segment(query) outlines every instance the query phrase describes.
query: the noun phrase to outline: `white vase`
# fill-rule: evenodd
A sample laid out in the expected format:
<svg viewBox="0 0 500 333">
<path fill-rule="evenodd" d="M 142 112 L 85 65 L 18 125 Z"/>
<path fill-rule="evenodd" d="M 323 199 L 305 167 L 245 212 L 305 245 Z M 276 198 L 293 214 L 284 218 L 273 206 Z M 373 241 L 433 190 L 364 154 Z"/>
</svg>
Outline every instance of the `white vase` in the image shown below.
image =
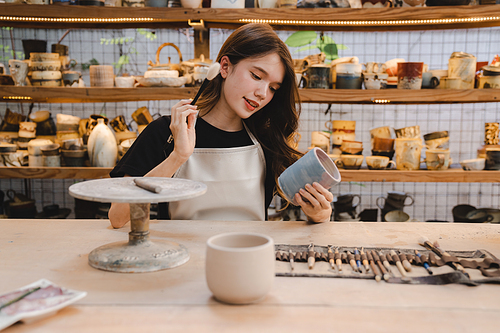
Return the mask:
<svg viewBox="0 0 500 333">
<path fill-rule="evenodd" d="M 87 147 L 89 156 L 90 164 L 93 167 L 115 167 L 118 152 L 116 139 L 111 130 L 104 122 L 105 119 L 99 118 L 97 124 L 92 131 L 88 139 Z"/>
</svg>

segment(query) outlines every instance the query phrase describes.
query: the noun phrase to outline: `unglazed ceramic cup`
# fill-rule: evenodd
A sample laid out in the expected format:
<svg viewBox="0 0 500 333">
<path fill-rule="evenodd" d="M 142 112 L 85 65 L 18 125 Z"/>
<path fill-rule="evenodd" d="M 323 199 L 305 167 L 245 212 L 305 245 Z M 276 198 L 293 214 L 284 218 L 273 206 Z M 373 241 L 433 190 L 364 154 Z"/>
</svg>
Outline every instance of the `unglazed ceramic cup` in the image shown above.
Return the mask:
<svg viewBox="0 0 500 333">
<path fill-rule="evenodd" d="M 289 167 L 279 176 L 278 181 L 279 185 L 287 200 L 291 202 L 295 205 L 298 205 L 294 198 L 295 194 L 298 193 L 301 188 L 304 189 L 306 184 L 312 184 L 317 182 L 327 189 L 330 189 L 333 185 L 338 184 L 341 180 L 340 172 L 332 160 L 324 151 L 319 148 L 315 147 Z"/>
<path fill-rule="evenodd" d="M 367 156 L 366 159 L 366 163 L 369 169 L 372 170 L 388 169 L 392 167 L 395 167 L 396 163 L 392 161 L 388 158 L 390 157 L 382 156 Z"/>
<path fill-rule="evenodd" d="M 206 255 L 206 279 L 208 287 L 218 301 L 231 304 L 249 304 L 262 300 L 272 288 L 275 274 L 275 264 L 274 243 L 273 239 L 265 235 L 254 233 L 233 232 L 216 235 L 208 239 Z"/>
<path fill-rule="evenodd" d="M 340 167 L 346 169 L 352 169 L 356 170 L 360 168 L 362 164 L 364 159 L 364 155 L 356 155 L 342 154 L 339 159 L 335 160 L 335 164 Z"/>
</svg>

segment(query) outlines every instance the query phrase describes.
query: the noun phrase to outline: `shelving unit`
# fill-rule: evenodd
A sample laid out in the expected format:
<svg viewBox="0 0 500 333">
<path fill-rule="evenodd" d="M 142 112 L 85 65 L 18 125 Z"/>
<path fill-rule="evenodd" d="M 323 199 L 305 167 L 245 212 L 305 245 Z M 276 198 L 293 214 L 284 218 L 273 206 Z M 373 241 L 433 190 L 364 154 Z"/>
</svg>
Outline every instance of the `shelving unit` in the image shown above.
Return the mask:
<svg viewBox="0 0 500 333">
<path fill-rule="evenodd" d="M 461 29 L 500 26 L 500 5 L 410 8 L 338 9 L 323 8 L 305 9 L 210 9 L 103 7 L 79 6 L 57 6 L 17 4 L 0 4 L 0 26 L 24 28 L 62 29 L 77 28 L 100 29 L 141 28 L 189 28 L 197 25 L 206 28 L 221 28 L 234 29 L 249 22 L 267 22 L 277 29 L 300 30 L 387 31 Z M 0 86 L 0 101 L 32 103 L 73 103 L 118 102 L 179 99 L 194 97 L 197 88 L 175 88 L 161 87 L 143 88 L 59 88 Z M 361 104 L 385 103 L 406 104 L 468 103 L 500 102 L 500 89 L 449 90 L 445 89 L 411 90 L 400 91 L 396 89 L 380 90 L 342 90 L 300 89 L 301 101 L 307 103 L 338 103 Z M 464 171 L 458 168 L 444 171 L 352 170 L 341 170 L 342 181 L 369 182 L 468 182 L 489 183 L 500 182 L 500 171 Z M 100 168 L 0 167 L 0 178 L 90 179 L 107 177 L 112 168 Z"/>
</svg>

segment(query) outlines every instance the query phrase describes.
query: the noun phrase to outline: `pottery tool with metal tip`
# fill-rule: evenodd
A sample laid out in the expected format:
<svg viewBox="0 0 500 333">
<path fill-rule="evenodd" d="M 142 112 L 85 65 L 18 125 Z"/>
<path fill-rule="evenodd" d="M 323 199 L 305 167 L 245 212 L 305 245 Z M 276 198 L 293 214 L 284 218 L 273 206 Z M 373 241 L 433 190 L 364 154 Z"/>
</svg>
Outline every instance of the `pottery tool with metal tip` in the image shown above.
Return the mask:
<svg viewBox="0 0 500 333">
<path fill-rule="evenodd" d="M 436 254 L 442 258 L 444 256 L 450 256 L 448 253 L 440 249 L 439 246 L 436 246 L 429 241 L 428 238 L 422 236 L 418 241 L 419 244 L 434 252 Z M 467 276 L 469 275 L 461 265 L 456 263 L 451 262 L 447 264 L 454 269 L 458 270 L 465 274 Z"/>
<path fill-rule="evenodd" d="M 207 74 L 207 77 L 204 79 L 202 84 L 196 95 L 190 104 L 194 106 L 196 102 L 208 85 L 208 83 L 216 77 L 220 72 L 220 64 L 217 62 L 215 62 L 209 66 Z"/>
<path fill-rule="evenodd" d="M 399 257 L 393 249 L 392 251 L 391 249 L 390 254 L 397 267 L 399 271 L 402 276 L 402 277 L 406 277 L 406 272 L 402 265 Z"/>
<path fill-rule="evenodd" d="M 426 262 L 422 262 L 424 267 L 431 276 L 433 273 L 432 269 L 431 269 L 429 264 Z M 421 259 L 422 259 L 422 255 L 416 250 L 415 251 L 415 255 Z"/>
<path fill-rule="evenodd" d="M 328 245 L 328 258 L 330 265 L 332 269 L 332 270 L 336 270 L 335 267 L 334 252 L 333 254 L 332 246 L 330 245 Z"/>
<path fill-rule="evenodd" d="M 335 248 L 334 256 L 339 273 L 342 274 L 342 261 L 341 256 L 339 252 L 338 248 L 339 247 Z"/>
<path fill-rule="evenodd" d="M 313 269 L 315 262 L 315 258 L 314 245 L 312 242 L 308 247 L 308 257 L 307 261 L 308 263 L 308 267 L 309 269 Z"/>
</svg>

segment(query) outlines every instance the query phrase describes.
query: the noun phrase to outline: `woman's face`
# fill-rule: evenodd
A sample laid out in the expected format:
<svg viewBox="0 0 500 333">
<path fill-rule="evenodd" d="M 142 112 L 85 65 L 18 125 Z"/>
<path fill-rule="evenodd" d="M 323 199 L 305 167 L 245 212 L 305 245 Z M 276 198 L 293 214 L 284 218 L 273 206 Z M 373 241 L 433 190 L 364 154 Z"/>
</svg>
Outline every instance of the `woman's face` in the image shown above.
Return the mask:
<svg viewBox="0 0 500 333">
<path fill-rule="evenodd" d="M 237 65 L 232 65 L 227 57 L 221 58 L 221 74 L 225 79 L 222 94 L 223 99 L 228 104 L 226 105 L 241 118 L 246 119 L 261 109 L 270 102 L 276 91 L 280 87 L 285 75 L 285 68 L 280 58 L 277 54 L 273 53 L 259 58 L 251 58 L 240 61 Z"/>
</svg>

